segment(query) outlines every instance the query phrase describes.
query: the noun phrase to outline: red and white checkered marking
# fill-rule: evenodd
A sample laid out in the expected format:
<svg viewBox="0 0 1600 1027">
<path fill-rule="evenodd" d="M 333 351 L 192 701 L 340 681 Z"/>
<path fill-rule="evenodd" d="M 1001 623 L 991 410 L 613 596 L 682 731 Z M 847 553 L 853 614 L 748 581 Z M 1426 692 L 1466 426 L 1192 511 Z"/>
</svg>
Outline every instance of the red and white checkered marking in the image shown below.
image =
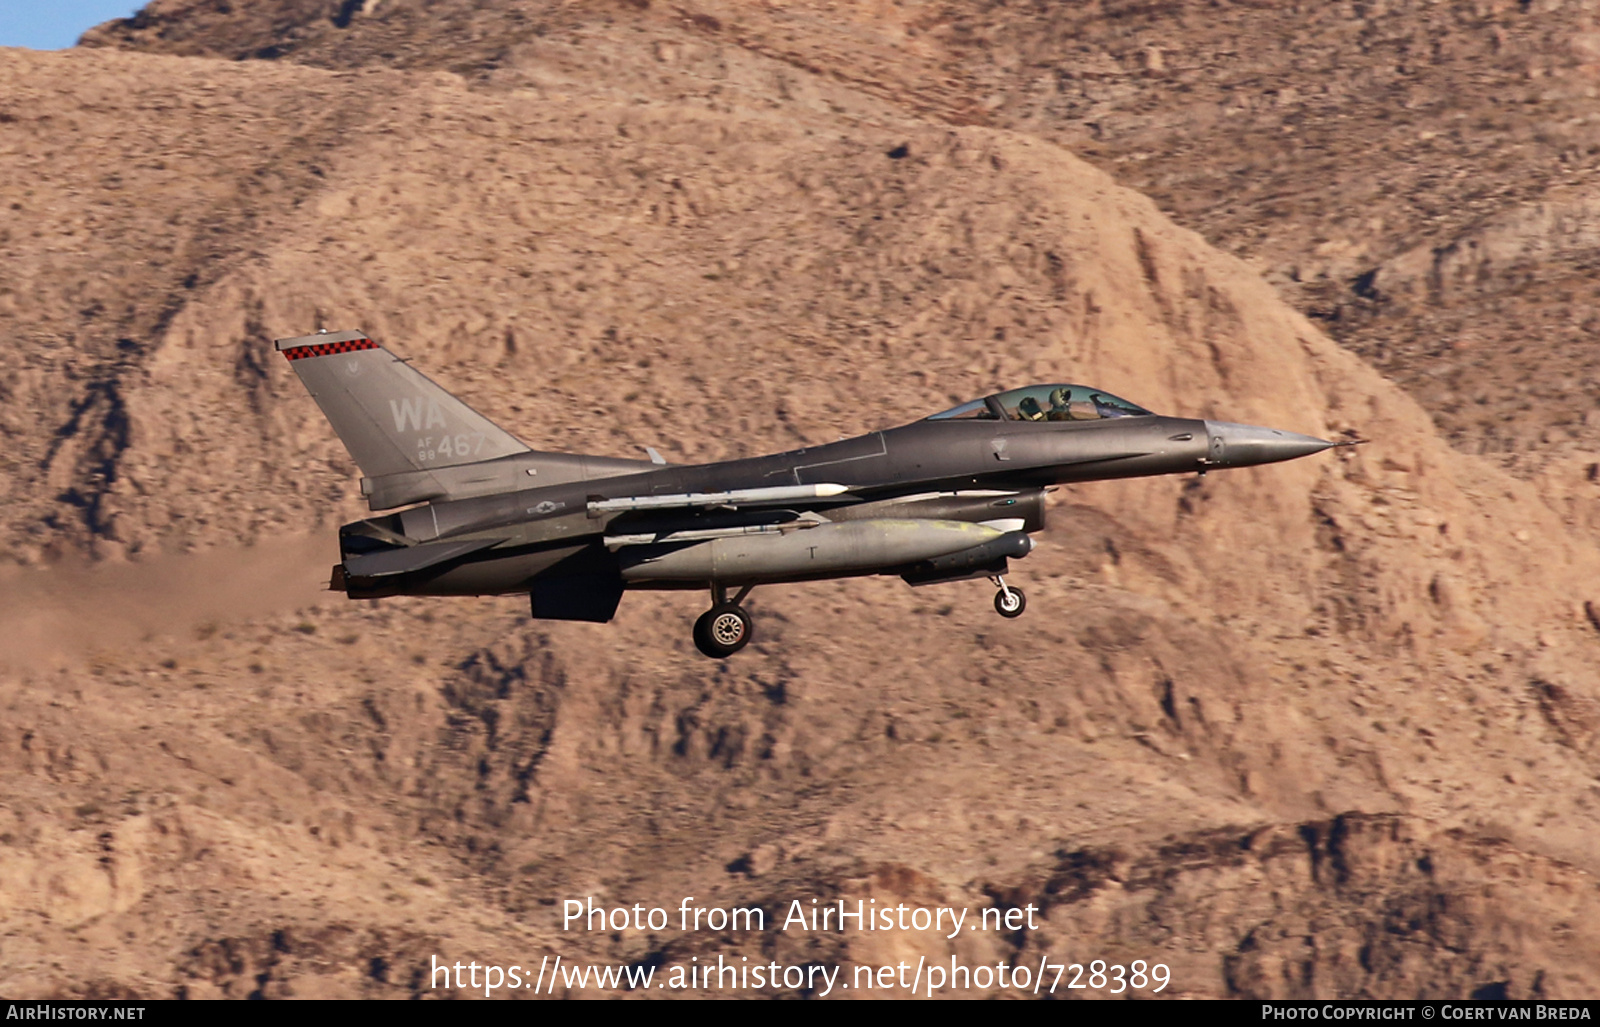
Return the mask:
<svg viewBox="0 0 1600 1027">
<path fill-rule="evenodd" d="M 291 361 L 311 357 L 317 357 L 378 348 L 378 344 L 369 339 L 364 338 L 337 342 L 311 344 L 284 350 L 285 358 Z"/>
</svg>

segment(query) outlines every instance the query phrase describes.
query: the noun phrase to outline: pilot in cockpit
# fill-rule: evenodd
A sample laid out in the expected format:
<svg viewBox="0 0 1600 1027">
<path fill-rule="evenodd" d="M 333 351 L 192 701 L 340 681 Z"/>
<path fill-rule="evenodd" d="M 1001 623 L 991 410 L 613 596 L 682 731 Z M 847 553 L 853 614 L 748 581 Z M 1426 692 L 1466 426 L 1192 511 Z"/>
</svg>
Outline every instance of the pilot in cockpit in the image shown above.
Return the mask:
<svg viewBox="0 0 1600 1027">
<path fill-rule="evenodd" d="M 1032 421 L 1045 421 L 1046 416 L 1037 399 L 1032 396 L 1027 396 L 1021 400 L 1017 407 L 1018 419 Z"/>
<path fill-rule="evenodd" d="M 1049 396 L 1051 407 L 1046 416 L 1049 421 L 1065 421 L 1073 419 L 1069 409 L 1070 399 L 1070 391 L 1065 388 L 1057 388 L 1052 391 Z"/>
</svg>

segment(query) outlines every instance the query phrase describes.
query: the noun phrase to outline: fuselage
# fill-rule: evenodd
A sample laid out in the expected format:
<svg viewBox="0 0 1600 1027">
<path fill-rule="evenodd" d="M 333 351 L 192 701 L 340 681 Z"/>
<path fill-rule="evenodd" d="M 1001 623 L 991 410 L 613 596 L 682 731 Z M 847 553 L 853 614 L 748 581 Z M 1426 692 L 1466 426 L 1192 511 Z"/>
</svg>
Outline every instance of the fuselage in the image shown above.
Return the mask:
<svg viewBox="0 0 1600 1027">
<path fill-rule="evenodd" d="M 693 514 L 593 514 L 590 504 L 619 497 L 659 496 L 832 483 L 849 490 L 839 496 L 784 505 L 784 513 L 816 513 L 833 522 L 890 513 L 897 497 L 924 497 L 919 505 L 943 496 L 947 502 L 991 490 L 1037 508 L 1041 489 L 1054 484 L 1198 471 L 1229 464 L 1214 421 L 1149 415 L 1078 421 L 924 420 L 828 444 L 770 455 L 702 465 L 666 465 L 636 473 L 529 488 L 456 501 L 437 501 L 387 517 L 347 526 L 345 536 L 360 536 L 364 525 L 381 524 L 410 543 L 492 536 L 500 540 L 490 552 L 419 580 L 351 585 L 350 594 L 479 594 L 523 591 L 530 579 L 546 573 L 617 574 L 617 558 L 600 544 L 606 537 L 652 530 L 678 537 L 702 523 L 769 523 L 778 511 L 700 512 Z M 969 499 L 959 520 L 1005 520 L 1006 509 Z M 629 587 L 699 587 L 704 582 L 633 581 Z M 819 567 L 812 575 L 788 575 L 788 580 L 841 576 L 839 571 Z M 920 506 L 917 515 L 951 520 L 942 507 Z M 1028 517 L 1030 531 L 1042 527 L 1042 515 Z"/>
</svg>

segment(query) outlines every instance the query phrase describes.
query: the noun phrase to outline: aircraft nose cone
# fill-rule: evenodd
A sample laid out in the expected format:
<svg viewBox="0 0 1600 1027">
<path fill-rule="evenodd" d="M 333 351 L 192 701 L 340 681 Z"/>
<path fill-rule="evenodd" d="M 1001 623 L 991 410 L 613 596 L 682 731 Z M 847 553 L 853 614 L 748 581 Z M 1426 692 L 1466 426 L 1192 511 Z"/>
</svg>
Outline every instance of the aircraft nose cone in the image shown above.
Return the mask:
<svg viewBox="0 0 1600 1027">
<path fill-rule="evenodd" d="M 1220 422 L 1205 421 L 1210 443 L 1209 462 L 1216 466 L 1239 467 L 1289 460 L 1319 452 L 1332 447 L 1334 443 L 1314 437 L 1266 427 Z"/>
</svg>

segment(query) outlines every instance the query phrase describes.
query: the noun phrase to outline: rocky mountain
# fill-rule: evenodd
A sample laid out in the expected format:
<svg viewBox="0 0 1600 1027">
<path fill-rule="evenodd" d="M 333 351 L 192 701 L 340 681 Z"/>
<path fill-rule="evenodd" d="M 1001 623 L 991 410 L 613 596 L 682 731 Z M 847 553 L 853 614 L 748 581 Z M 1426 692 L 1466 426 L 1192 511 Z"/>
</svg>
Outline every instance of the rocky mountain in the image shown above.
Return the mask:
<svg viewBox="0 0 1600 1027">
<path fill-rule="evenodd" d="M 1567 45 L 1580 5 L 1239 5 L 1202 18 L 1198 5 L 478 3 L 156 3 L 61 54 L 0 51 L 0 325 L 19 359 L 3 390 L 6 668 L 0 674 L 0 991 L 11 995 L 427 995 L 429 957 L 529 965 L 544 957 L 669 966 L 721 957 L 874 965 L 914 956 L 1025 964 L 1112 958 L 1166 962 L 1179 996 L 1588 995 L 1594 946 L 1600 631 L 1589 351 L 1557 325 L 1578 307 L 1585 262 L 1582 47 Z M 1007 383 L 1091 381 L 1155 409 L 1373 441 L 1295 463 L 1211 476 L 1084 485 L 1057 494 L 1043 546 L 1019 566 L 1031 611 L 1002 623 L 976 585 L 910 590 L 890 578 L 757 590 L 758 641 L 726 665 L 701 660 L 687 639 L 699 596 L 633 594 L 611 626 L 533 623 L 517 599 L 352 602 L 320 595 L 338 521 L 360 515 L 353 465 L 270 343 L 277 335 L 362 326 L 534 446 L 627 455 L 653 444 L 674 461 L 718 460 L 898 424 Z M 960 936 L 781 931 L 778 911 L 810 898 L 1040 909 L 1039 929 Z M 561 902 L 590 896 L 607 904 L 762 906 L 764 932 L 562 932 Z M 1502 142 L 1546 114 L 1485 115 L 1542 90 L 1559 124 L 1511 155 Z M 1457 322 L 1478 334 L 1443 366 L 1430 349 Z"/>
</svg>

